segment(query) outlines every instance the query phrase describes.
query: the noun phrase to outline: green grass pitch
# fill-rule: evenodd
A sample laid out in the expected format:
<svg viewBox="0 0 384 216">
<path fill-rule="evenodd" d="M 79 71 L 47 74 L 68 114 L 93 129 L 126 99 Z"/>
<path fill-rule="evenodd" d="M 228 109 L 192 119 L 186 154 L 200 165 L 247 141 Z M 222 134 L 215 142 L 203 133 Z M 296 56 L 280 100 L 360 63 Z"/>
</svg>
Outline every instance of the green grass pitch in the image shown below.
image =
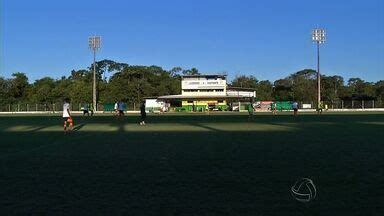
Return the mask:
<svg viewBox="0 0 384 216">
<path fill-rule="evenodd" d="M 75 215 L 285 215 L 383 215 L 384 179 L 384 114 L 376 113 L 334 114 L 326 113 L 322 115 L 307 114 L 294 117 L 287 113 L 282 115 L 256 114 L 253 122 L 248 122 L 248 116 L 243 114 L 219 114 L 148 115 L 146 127 L 138 125 L 139 115 L 130 115 L 120 119 L 108 115 L 89 117 L 74 116 L 75 131 L 65 135 L 62 130 L 62 118 L 58 116 L 0 116 L 0 214 Z M 302 176 L 312 179 L 317 189 L 317 197 L 309 203 L 300 203 L 291 196 L 290 187 Z"/>
</svg>

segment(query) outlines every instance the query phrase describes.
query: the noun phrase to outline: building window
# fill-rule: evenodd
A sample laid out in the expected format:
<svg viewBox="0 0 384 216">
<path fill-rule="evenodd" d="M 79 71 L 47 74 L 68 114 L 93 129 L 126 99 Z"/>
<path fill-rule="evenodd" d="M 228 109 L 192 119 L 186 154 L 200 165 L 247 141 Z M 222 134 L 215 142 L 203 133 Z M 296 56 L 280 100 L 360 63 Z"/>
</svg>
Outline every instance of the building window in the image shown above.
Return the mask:
<svg viewBox="0 0 384 216">
<path fill-rule="evenodd" d="M 218 103 L 223 103 L 223 100 L 218 100 Z"/>
<path fill-rule="evenodd" d="M 217 89 L 216 92 L 223 92 L 225 90 L 221 89 Z"/>
<path fill-rule="evenodd" d="M 193 103 L 193 101 L 186 101 L 189 103 Z"/>
</svg>

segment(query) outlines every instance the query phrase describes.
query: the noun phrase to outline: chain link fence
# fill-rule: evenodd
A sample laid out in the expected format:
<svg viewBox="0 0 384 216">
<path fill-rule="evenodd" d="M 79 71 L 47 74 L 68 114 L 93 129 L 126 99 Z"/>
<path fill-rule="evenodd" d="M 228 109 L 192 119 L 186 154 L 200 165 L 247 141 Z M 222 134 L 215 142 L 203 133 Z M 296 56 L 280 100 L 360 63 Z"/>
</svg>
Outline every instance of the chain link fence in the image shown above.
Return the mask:
<svg viewBox="0 0 384 216">
<path fill-rule="evenodd" d="M 21 103 L 19 104 L 0 104 L 0 112 L 50 112 L 54 113 L 57 112 L 61 112 L 63 107 L 63 103 L 43 104 L 25 104 Z M 323 106 L 327 106 L 328 109 L 363 109 L 380 108 L 384 108 L 384 104 L 380 101 L 370 100 L 341 100 L 339 101 L 324 101 Z M 113 111 L 114 104 L 110 103 L 111 104 L 97 104 L 97 110 L 100 111 L 109 112 Z M 131 103 L 125 103 L 124 107 L 126 111 L 138 111 L 140 106 L 141 105 L 133 102 Z M 302 101 L 298 103 L 300 108 L 316 108 L 317 102 L 304 102 Z M 71 111 L 82 111 L 85 106 L 85 103 L 71 103 Z"/>
<path fill-rule="evenodd" d="M 21 104 L 6 104 L 0 105 L 0 112 L 57 112 L 62 111 L 63 107 L 63 103 L 45 104 L 23 104 L 19 103 Z M 84 104 L 71 104 L 71 110 L 74 111 L 81 111 L 84 106 Z"/>
<path fill-rule="evenodd" d="M 337 101 L 324 101 L 322 102 L 323 106 L 327 106 L 328 109 L 367 109 L 380 108 L 384 108 L 383 104 L 379 101 L 371 100 L 341 100 Z M 299 102 L 300 109 L 301 108 L 305 108 L 307 107 L 316 108 L 317 102 L 311 102 L 313 101 L 309 102 Z"/>
<path fill-rule="evenodd" d="M 63 109 L 63 103 L 55 103 L 49 104 L 51 103 L 43 104 L 32 104 L 21 103 L 17 104 L 0 104 L 0 112 L 50 112 L 54 113 L 57 112 L 61 112 Z M 114 104 L 98 104 L 97 106 L 97 110 L 100 111 L 104 111 L 106 112 L 113 111 Z M 86 105 L 87 104 L 81 103 L 70 103 L 71 109 L 71 111 L 82 111 Z M 139 108 L 140 104 L 134 103 L 125 103 L 124 108 L 125 106 L 125 110 L 130 111 L 135 111 L 139 110 Z"/>
</svg>

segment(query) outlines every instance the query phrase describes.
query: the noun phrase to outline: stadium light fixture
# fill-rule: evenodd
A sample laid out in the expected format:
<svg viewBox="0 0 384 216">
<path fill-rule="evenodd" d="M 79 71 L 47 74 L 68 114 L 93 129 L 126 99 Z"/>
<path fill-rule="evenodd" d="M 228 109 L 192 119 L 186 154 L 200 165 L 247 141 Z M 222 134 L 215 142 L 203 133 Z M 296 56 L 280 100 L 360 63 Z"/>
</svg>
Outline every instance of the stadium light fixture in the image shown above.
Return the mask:
<svg viewBox="0 0 384 216">
<path fill-rule="evenodd" d="M 326 42 L 326 30 L 317 28 L 312 31 L 312 41 L 316 43 L 317 47 L 317 85 L 317 101 L 317 108 L 320 109 L 321 99 L 321 86 L 320 63 L 320 44 L 322 44 Z"/>
<path fill-rule="evenodd" d="M 91 36 L 88 41 L 89 43 L 89 47 L 93 52 L 94 56 L 93 54 L 93 110 L 96 111 L 97 111 L 97 102 L 96 83 L 96 51 L 98 51 L 100 49 L 101 45 L 101 37 L 99 36 Z"/>
</svg>

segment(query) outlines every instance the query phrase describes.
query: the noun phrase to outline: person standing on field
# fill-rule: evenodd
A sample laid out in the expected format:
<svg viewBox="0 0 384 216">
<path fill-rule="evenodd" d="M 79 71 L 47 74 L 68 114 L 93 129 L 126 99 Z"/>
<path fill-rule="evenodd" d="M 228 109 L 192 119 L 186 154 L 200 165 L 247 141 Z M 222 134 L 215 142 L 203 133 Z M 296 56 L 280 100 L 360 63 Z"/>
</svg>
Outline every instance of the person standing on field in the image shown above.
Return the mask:
<svg viewBox="0 0 384 216">
<path fill-rule="evenodd" d="M 89 104 L 87 103 L 85 103 L 83 107 L 83 116 L 85 116 L 85 115 L 89 116 Z"/>
<path fill-rule="evenodd" d="M 295 100 L 292 104 L 292 107 L 294 112 L 294 116 L 297 116 L 298 110 L 298 104 Z"/>
<path fill-rule="evenodd" d="M 70 108 L 69 99 L 65 99 L 65 101 L 63 105 L 63 111 L 64 127 L 64 132 L 67 132 L 67 126 L 69 123 L 69 130 L 72 131 L 73 129 L 73 120 L 70 112 Z"/>
<path fill-rule="evenodd" d="M 322 114 L 323 110 L 323 104 L 320 100 L 320 104 L 319 102 L 317 110 L 318 114 Z"/>
<path fill-rule="evenodd" d="M 271 105 L 272 114 L 275 115 L 277 114 L 277 107 L 276 102 L 272 102 Z"/>
<path fill-rule="evenodd" d="M 125 106 L 123 102 L 119 101 L 118 104 L 118 116 L 124 116 L 124 112 Z"/>
<path fill-rule="evenodd" d="M 141 104 L 140 109 L 141 118 L 140 125 L 145 125 L 146 114 L 145 101 L 143 100 Z"/>
<path fill-rule="evenodd" d="M 114 110 L 116 115 L 119 115 L 118 110 L 118 101 L 116 101 L 116 103 L 114 105 Z"/>
<path fill-rule="evenodd" d="M 94 114 L 94 108 L 93 103 L 89 103 L 89 105 L 88 106 L 91 113 L 91 116 L 95 115 Z"/>
<path fill-rule="evenodd" d="M 254 117 L 253 114 L 254 116 L 254 100 L 253 96 L 250 100 L 250 104 L 249 102 L 247 109 L 248 109 L 249 118 L 248 116 L 248 121 L 253 121 Z M 239 109 L 240 111 L 240 108 Z"/>
</svg>

